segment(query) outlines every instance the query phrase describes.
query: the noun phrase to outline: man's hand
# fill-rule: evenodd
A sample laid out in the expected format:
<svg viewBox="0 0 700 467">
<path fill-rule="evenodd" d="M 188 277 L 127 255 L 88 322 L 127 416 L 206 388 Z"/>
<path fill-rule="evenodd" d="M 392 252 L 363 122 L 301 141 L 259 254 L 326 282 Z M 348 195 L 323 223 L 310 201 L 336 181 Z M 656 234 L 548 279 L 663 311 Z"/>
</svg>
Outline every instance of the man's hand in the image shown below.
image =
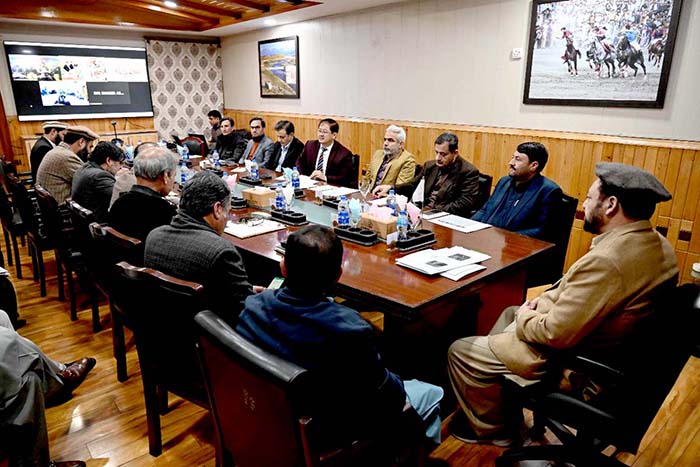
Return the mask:
<svg viewBox="0 0 700 467">
<path fill-rule="evenodd" d="M 388 193 L 392 186 L 390 185 L 378 185 L 372 190 L 372 194 L 375 198 L 384 197 L 388 195 Z"/>
<path fill-rule="evenodd" d="M 536 310 L 536 307 L 539 300 L 539 297 L 537 297 L 532 300 L 528 300 L 520 306 L 516 312 L 515 311 L 515 316 L 514 318 L 517 323 L 517 321 L 519 316 L 523 311 Z"/>
<path fill-rule="evenodd" d="M 321 170 L 315 170 L 311 173 L 310 177 L 311 179 L 318 180 L 325 182 L 328 180 Z"/>
<path fill-rule="evenodd" d="M 253 291 L 255 294 L 260 293 L 266 290 L 266 287 L 255 285 L 253 287 L 252 285 Z"/>
</svg>

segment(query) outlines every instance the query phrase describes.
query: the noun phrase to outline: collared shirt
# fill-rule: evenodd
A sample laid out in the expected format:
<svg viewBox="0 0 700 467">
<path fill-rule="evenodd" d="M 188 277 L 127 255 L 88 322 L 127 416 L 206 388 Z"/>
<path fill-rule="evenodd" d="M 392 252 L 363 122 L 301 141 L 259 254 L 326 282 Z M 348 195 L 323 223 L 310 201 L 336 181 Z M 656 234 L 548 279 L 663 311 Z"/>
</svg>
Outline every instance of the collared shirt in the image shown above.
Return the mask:
<svg viewBox="0 0 700 467">
<path fill-rule="evenodd" d="M 332 142 L 329 146 L 325 148 L 322 172 L 325 176 L 329 158 L 334 142 Z M 320 145 L 316 161 L 314 165 L 314 169 L 315 171 L 318 164 L 318 157 L 320 156 L 321 152 L 324 148 L 323 145 Z"/>
<path fill-rule="evenodd" d="M 373 188 L 380 184 L 389 165 L 400 153 L 396 155 L 388 154 L 385 153 L 383 160 L 377 172 L 375 180 L 374 187 Z"/>
<path fill-rule="evenodd" d="M 290 141 L 287 145 L 283 146 L 281 146 L 281 152 L 278 164 L 275 170 L 279 172 L 282 171 L 282 164 L 284 163 L 289 147 L 291 144 L 292 140 L 290 140 Z"/>
</svg>

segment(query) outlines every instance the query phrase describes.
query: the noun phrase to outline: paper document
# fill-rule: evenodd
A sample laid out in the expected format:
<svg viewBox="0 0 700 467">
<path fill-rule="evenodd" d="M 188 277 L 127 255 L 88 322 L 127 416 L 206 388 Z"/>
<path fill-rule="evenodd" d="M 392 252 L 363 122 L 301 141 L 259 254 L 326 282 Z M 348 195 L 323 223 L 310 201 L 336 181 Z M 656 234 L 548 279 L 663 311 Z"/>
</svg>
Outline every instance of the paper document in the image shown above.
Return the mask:
<svg viewBox="0 0 700 467">
<path fill-rule="evenodd" d="M 490 256 L 476 251 L 467 249 L 459 246 L 440 249 L 437 250 L 431 249 L 419 251 L 397 259 L 395 263 L 429 275 L 438 274 L 478 263 L 490 259 Z"/>
<path fill-rule="evenodd" d="M 299 175 L 300 189 L 304 190 L 305 189 L 309 189 L 314 186 L 318 184 L 318 181 L 312 179 L 308 176 L 304 175 Z M 276 178 L 275 180 L 281 182 L 288 182 L 287 178 L 283 175 Z"/>
<path fill-rule="evenodd" d="M 435 219 L 439 217 L 447 216 L 449 213 L 443 211 L 433 210 L 427 210 L 422 212 L 422 218 L 426 220 L 430 220 Z"/>
<path fill-rule="evenodd" d="M 266 219 L 259 224 L 255 225 L 243 223 L 235 223 L 228 221 L 224 232 L 239 238 L 247 238 L 279 230 L 286 229 L 285 225 L 278 222 Z"/>
<path fill-rule="evenodd" d="M 424 198 L 424 194 L 425 180 L 426 179 L 422 178 L 415 190 L 412 196 L 411 201 L 415 203 L 419 202 L 423 204 Z"/>
<path fill-rule="evenodd" d="M 334 197 L 339 197 L 343 195 L 347 195 L 360 191 L 352 188 L 342 187 L 338 187 L 330 185 L 319 185 L 308 188 L 312 191 L 317 192 L 323 192 L 323 196 Z"/>
<path fill-rule="evenodd" d="M 472 264 L 467 266 L 454 269 L 441 273 L 441 276 L 456 281 L 470 274 L 486 269 L 486 267 L 478 264 Z"/>
<path fill-rule="evenodd" d="M 454 215 L 449 215 L 430 220 L 430 222 L 465 233 L 469 233 L 491 227 L 490 225 L 469 219 Z"/>
</svg>

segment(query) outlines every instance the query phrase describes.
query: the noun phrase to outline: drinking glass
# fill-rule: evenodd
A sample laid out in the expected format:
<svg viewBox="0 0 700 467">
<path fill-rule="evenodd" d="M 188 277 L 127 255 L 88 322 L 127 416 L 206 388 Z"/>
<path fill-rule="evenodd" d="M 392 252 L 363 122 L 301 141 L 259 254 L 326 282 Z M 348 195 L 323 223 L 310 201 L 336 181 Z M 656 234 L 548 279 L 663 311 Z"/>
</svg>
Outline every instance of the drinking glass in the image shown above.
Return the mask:
<svg viewBox="0 0 700 467">
<path fill-rule="evenodd" d="M 367 178 L 363 178 L 360 185 L 359 190 L 364 202 L 366 202 L 367 195 L 369 194 L 370 188 L 370 180 Z"/>
</svg>

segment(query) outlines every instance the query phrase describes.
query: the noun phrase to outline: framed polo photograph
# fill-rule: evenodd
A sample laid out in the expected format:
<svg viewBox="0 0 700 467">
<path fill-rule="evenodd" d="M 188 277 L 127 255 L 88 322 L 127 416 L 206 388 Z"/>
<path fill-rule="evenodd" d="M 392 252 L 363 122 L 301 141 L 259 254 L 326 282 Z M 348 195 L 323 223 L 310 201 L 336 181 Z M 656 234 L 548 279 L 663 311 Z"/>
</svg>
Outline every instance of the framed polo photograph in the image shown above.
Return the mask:
<svg viewBox="0 0 700 467">
<path fill-rule="evenodd" d="M 663 108 L 681 9 L 681 0 L 533 0 L 530 22 L 530 30 L 524 98 L 524 104 Z"/>
<path fill-rule="evenodd" d="M 299 59 L 298 36 L 287 37 L 262 41 L 258 41 L 260 88 L 260 96 L 264 98 L 291 98 L 296 99 L 300 98 L 299 79 Z"/>
</svg>

